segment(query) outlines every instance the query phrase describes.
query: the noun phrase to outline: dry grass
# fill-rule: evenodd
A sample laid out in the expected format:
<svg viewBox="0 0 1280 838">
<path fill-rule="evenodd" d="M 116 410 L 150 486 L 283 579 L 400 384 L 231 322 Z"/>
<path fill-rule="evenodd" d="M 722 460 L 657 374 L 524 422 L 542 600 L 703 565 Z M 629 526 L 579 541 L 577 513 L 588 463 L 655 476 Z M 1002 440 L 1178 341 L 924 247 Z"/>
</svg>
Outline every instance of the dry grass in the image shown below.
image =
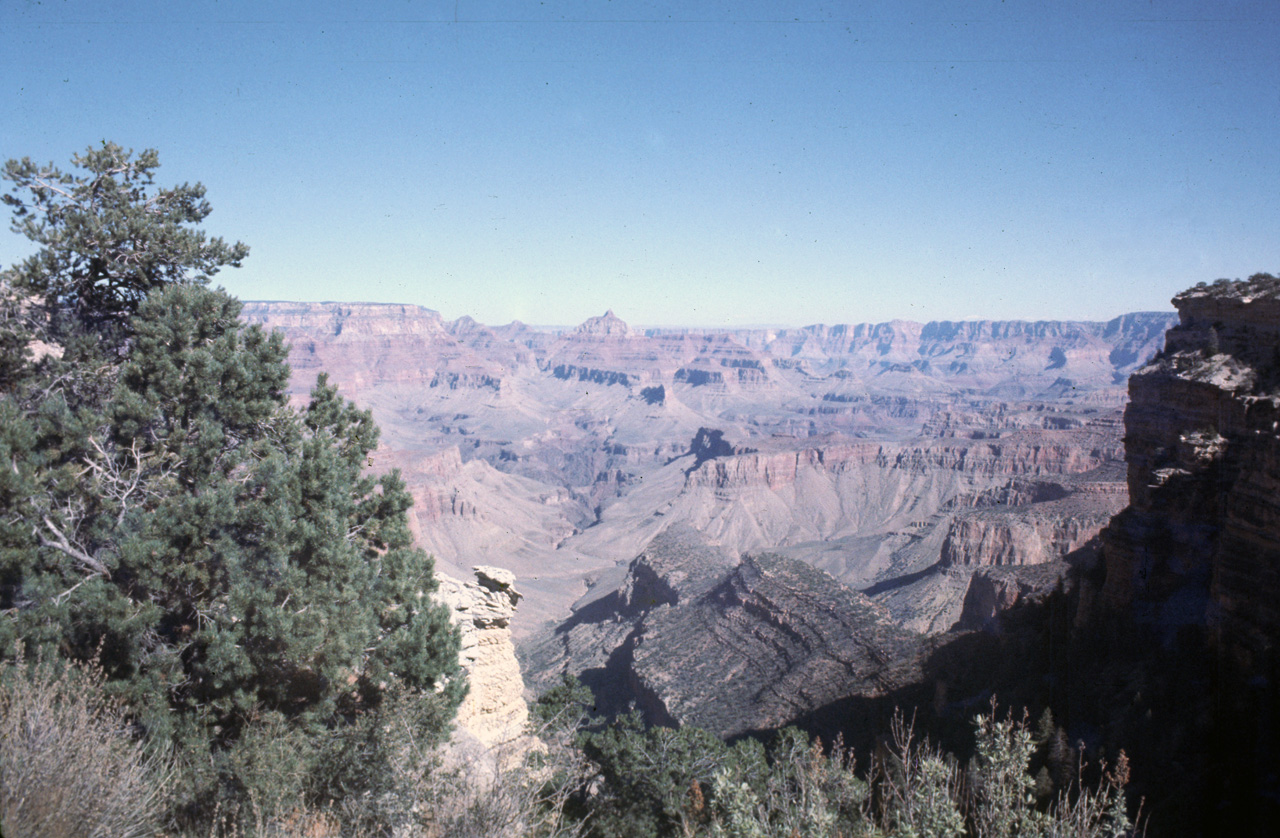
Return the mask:
<svg viewBox="0 0 1280 838">
<path fill-rule="evenodd" d="M 154 835 L 166 801 L 167 770 L 144 755 L 141 744 L 130 736 L 121 706 L 104 698 L 102 673 L 93 667 L 63 666 L 29 662 L 20 657 L 0 670 L 0 834 L 30 838 L 130 838 Z"/>
</svg>

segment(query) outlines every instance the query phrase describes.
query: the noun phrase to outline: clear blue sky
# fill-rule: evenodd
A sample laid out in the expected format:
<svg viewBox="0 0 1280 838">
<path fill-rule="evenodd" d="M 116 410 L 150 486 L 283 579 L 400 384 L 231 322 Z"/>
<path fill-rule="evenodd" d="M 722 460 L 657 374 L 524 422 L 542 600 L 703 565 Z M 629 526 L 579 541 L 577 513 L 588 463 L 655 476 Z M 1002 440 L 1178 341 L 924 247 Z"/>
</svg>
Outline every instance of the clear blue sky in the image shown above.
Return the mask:
<svg viewBox="0 0 1280 838">
<path fill-rule="evenodd" d="M 0 0 L 0 156 L 60 162 L 102 139 L 161 151 L 161 182 L 203 181 L 215 208 L 206 229 L 252 246 L 245 268 L 221 274 L 222 285 L 245 299 L 407 301 L 486 322 L 576 323 L 609 307 L 633 324 L 733 325 L 975 318 L 1108 318 L 1124 311 L 1167 308 L 1169 296 L 1196 282 L 1280 268 L 1280 2 L 684 2 L 477 0 L 350 2 Z M 0 231 L 0 264 L 31 252 L 25 240 Z"/>
</svg>

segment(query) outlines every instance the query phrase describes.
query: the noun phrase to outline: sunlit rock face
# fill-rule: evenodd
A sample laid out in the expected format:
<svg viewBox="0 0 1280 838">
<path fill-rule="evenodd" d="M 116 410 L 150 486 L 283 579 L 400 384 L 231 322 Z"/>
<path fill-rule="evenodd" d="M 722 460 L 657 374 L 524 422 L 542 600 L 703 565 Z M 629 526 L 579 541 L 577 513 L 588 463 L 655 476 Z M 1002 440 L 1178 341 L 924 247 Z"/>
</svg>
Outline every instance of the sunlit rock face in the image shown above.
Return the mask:
<svg viewBox="0 0 1280 838">
<path fill-rule="evenodd" d="M 1247 281 L 1198 286 L 1174 298 L 1181 322 L 1168 332 L 1165 351 L 1131 378 L 1125 437 L 1130 504 L 1104 532 L 1107 573 L 1103 595 L 1107 603 L 1171 631 L 1184 624 L 1214 625 L 1224 649 L 1246 666 L 1274 653 L 1273 644 L 1280 627 L 1280 415 L 1280 280 L 1262 275 Z"/>
<path fill-rule="evenodd" d="M 1123 504 L 1124 495 L 1107 495 L 1108 502 L 1090 504 L 1086 498 L 1075 497 L 1063 502 L 1048 502 L 1025 508 L 1018 507 L 979 511 L 958 517 L 953 521 L 942 548 L 941 562 L 944 567 L 978 567 L 1036 565 L 1059 560 L 1093 540 Z"/>
<path fill-rule="evenodd" d="M 640 329 L 609 312 L 569 329 L 538 329 L 519 323 L 489 327 L 466 316 L 450 322 L 427 308 L 389 304 L 250 302 L 244 319 L 282 330 L 293 348 L 291 395 L 303 401 L 322 370 L 344 396 L 371 410 L 383 433 L 369 466 L 377 472 L 399 469 L 416 502 L 409 518 L 415 536 L 445 574 L 468 579 L 472 564 L 502 565 L 518 574 L 525 597 L 511 625 L 518 644 L 565 616 L 570 605 L 616 563 L 629 561 L 669 525 L 684 522 L 730 550 L 781 550 L 861 591 L 937 565 L 940 571 L 907 586 L 881 587 L 875 598 L 905 625 L 932 633 L 947 630 L 958 614 L 968 574 L 997 551 L 1003 563 L 1050 558 L 1086 534 L 1048 523 L 1053 507 L 1034 510 L 1034 522 L 961 526 L 962 513 L 977 506 L 1039 504 L 1053 499 L 1014 487 L 1084 473 L 1119 462 L 1124 377 L 1152 354 L 1172 316 L 1144 312 L 1097 323 L 1071 321 L 853 324 L 784 329 Z M 939 562 L 948 534 L 958 559 L 944 568 Z"/>
<path fill-rule="evenodd" d="M 450 609 L 451 620 L 460 628 L 462 644 L 460 661 L 468 677 L 469 691 L 458 710 L 456 721 L 459 728 L 486 748 L 497 748 L 517 741 L 526 733 L 528 709 L 523 696 L 524 685 L 509 626 L 520 597 L 514 586 L 516 578 L 509 571 L 496 567 L 476 566 L 474 582 L 465 582 L 443 575 L 438 575 L 440 586 L 436 598 Z"/>
</svg>

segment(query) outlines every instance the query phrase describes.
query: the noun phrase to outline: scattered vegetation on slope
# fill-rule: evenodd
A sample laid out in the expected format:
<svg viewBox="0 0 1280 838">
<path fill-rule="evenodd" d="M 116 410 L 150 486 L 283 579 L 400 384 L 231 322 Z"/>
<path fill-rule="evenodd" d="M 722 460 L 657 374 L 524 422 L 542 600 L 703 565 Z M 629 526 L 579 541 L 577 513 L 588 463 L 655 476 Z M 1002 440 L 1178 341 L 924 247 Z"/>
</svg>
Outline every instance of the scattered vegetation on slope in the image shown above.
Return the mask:
<svg viewBox="0 0 1280 838">
<path fill-rule="evenodd" d="M 695 728 L 642 728 L 632 716 L 605 730 L 584 735 L 584 748 L 600 770 L 598 790 L 585 801 L 586 823 L 592 836 L 730 836 L 740 838 L 807 836 L 1066 836 L 1123 836 L 1135 832 L 1123 790 L 1129 775 L 1123 752 L 1112 771 L 1103 766 L 1099 783 L 1091 790 L 1081 789 L 1085 766 L 1077 764 L 1075 784 L 1048 794 L 1034 767 L 1047 765 L 1058 744 L 1051 720 L 1038 737 L 1025 720 L 998 717 L 994 703 L 990 712 L 975 718 L 976 756 L 965 766 L 918 735 L 912 723 L 899 713 L 863 773 L 855 771 L 854 755 L 838 741 L 827 747 L 792 727 L 779 732 L 768 746 L 753 738 L 728 745 Z"/>
</svg>

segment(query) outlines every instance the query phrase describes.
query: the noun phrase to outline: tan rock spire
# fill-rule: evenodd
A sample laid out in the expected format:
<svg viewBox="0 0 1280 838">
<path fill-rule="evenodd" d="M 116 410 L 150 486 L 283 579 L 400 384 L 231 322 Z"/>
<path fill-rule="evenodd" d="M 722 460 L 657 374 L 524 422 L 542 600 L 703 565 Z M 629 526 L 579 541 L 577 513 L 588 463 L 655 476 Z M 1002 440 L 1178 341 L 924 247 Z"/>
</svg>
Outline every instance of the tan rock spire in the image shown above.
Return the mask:
<svg viewBox="0 0 1280 838">
<path fill-rule="evenodd" d="M 440 584 L 438 599 L 450 608 L 452 621 L 460 627 L 462 638 L 460 661 L 468 675 L 470 689 L 457 714 L 457 726 L 489 749 L 513 742 L 524 735 L 528 720 L 528 709 L 523 697 L 524 685 L 509 626 L 521 595 L 515 588 L 515 575 L 508 570 L 487 566 L 475 566 L 476 582 L 465 582 L 437 573 Z"/>
</svg>

